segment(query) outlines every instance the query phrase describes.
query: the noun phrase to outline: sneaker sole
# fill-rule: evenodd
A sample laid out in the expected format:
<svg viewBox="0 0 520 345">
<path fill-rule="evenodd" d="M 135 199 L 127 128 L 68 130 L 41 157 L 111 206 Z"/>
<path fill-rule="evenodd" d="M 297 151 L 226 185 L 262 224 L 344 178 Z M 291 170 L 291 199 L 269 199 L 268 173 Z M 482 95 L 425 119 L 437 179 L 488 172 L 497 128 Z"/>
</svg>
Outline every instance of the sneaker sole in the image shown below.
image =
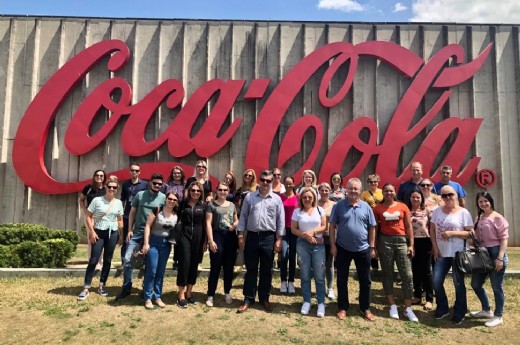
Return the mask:
<svg viewBox="0 0 520 345">
<path fill-rule="evenodd" d="M 435 316 L 435 319 L 440 320 L 445 318 L 450 315 L 448 314 L 450 313 L 445 313 L 445 314 L 437 316 Z"/>
</svg>

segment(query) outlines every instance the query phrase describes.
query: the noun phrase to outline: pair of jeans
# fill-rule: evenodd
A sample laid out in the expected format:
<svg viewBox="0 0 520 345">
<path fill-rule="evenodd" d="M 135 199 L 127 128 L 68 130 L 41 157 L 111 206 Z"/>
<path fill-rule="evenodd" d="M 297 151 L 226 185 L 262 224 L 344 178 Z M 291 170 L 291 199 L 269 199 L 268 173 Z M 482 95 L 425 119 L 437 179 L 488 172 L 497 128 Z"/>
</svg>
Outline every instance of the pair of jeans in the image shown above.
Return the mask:
<svg viewBox="0 0 520 345">
<path fill-rule="evenodd" d="M 143 239 L 143 234 L 135 236 L 135 234 L 126 245 L 126 249 L 125 254 L 123 260 L 123 285 L 122 287 L 125 292 L 130 292 L 132 288 L 133 274 L 133 269 L 131 261 L 132 255 L 135 248 L 139 248 L 141 246 Z"/>
<path fill-rule="evenodd" d="M 224 291 L 227 295 L 231 290 L 233 278 L 233 270 L 237 255 L 238 243 L 238 238 L 235 231 L 223 230 L 215 230 L 213 233 L 213 240 L 217 246 L 217 251 L 214 253 L 210 251 L 210 272 L 208 280 L 208 287 L 207 296 L 214 296 L 217 287 L 221 269 L 223 269 L 224 281 Z"/>
<path fill-rule="evenodd" d="M 244 257 L 246 268 L 243 290 L 245 303 L 253 304 L 258 290 L 258 297 L 260 301 L 269 301 L 272 279 L 272 272 L 274 256 L 274 247 L 276 236 L 275 231 L 264 231 L 260 232 L 248 231 L 244 251 Z M 257 284 L 258 277 L 258 286 Z"/>
<path fill-rule="evenodd" d="M 110 272 L 111 262 L 119 237 L 119 233 L 116 229 L 115 231 L 94 229 L 98 237 L 96 243 L 92 245 L 91 255 L 86 269 L 84 281 L 84 288 L 90 288 L 95 271 L 96 266 L 103 251 L 103 264 L 100 277 L 100 284 L 105 285 Z"/>
<path fill-rule="evenodd" d="M 471 285 L 482 305 L 482 310 L 488 311 L 491 309 L 489 300 L 486 292 L 483 287 L 486 279 L 489 276 L 494 295 L 495 305 L 494 315 L 497 316 L 502 317 L 505 298 L 503 285 L 506 267 L 508 266 L 508 259 L 507 255 L 504 255 L 503 260 L 503 268 L 499 271 L 494 271 L 489 274 L 485 273 L 473 273 L 471 279 Z M 494 263 L 499 254 L 500 246 L 495 246 L 493 247 L 486 247 L 489 253 L 493 263 Z"/>
<path fill-rule="evenodd" d="M 449 306 L 448 301 L 444 287 L 444 281 L 451 267 L 453 266 L 452 272 L 452 276 L 455 289 L 455 300 L 453 317 L 464 318 L 467 311 L 467 302 L 466 289 L 464 279 L 464 274 L 455 268 L 453 264 L 454 258 L 452 257 L 439 257 L 435 264 L 433 274 L 433 283 L 436 299 L 437 308 L 436 315 L 442 315 L 449 312 Z"/>
<path fill-rule="evenodd" d="M 319 305 L 325 302 L 325 248 L 324 244 L 317 245 L 315 244 L 311 244 L 304 239 L 298 237 L 296 249 L 299 258 L 298 262 L 300 269 L 301 285 L 303 298 L 304 302 L 311 303 L 311 279 L 314 278 L 316 289 L 316 297 Z"/>
<path fill-rule="evenodd" d="M 431 238 L 414 238 L 414 251 L 415 255 L 412 259 L 413 287 L 414 291 L 414 297 L 418 298 L 422 298 L 423 292 L 425 293 L 427 302 L 433 302 L 432 263 L 432 256 L 431 252 L 432 248 Z"/>
<path fill-rule="evenodd" d="M 322 237 L 324 238 L 325 250 L 325 259 L 326 265 L 325 269 L 326 285 L 327 290 L 332 290 L 333 288 L 334 276 L 334 257 L 331 255 L 330 250 L 330 238 L 327 234 Z"/>
<path fill-rule="evenodd" d="M 155 296 L 155 300 L 161 298 L 164 276 L 167 263 L 171 250 L 171 245 L 168 241 L 168 237 L 162 237 L 151 234 L 150 236 L 149 245 L 150 246 L 148 254 L 146 256 L 145 273 L 143 285 L 145 299 L 149 301 L 152 297 L 152 292 Z"/>
<path fill-rule="evenodd" d="M 411 260 L 407 253 L 408 244 L 407 243 L 406 236 L 394 235 L 388 235 L 380 234 L 378 241 L 378 249 L 383 279 L 383 288 L 386 296 L 394 295 L 393 286 L 394 288 L 394 261 L 397 265 L 398 271 L 402 281 L 403 296 L 405 300 L 408 299 L 412 299 L 413 293 L 413 285 Z"/>
<path fill-rule="evenodd" d="M 348 310 L 350 305 L 348 295 L 348 278 L 350 265 L 352 261 L 354 261 L 359 281 L 359 307 L 362 312 L 370 309 L 371 288 L 370 263 L 371 263 L 370 248 L 359 252 L 352 252 L 344 249 L 336 243 L 337 253 L 336 257 L 337 273 L 338 305 L 338 310 Z"/>
<path fill-rule="evenodd" d="M 290 228 L 285 228 L 286 233 L 283 237 L 282 242 L 282 249 L 280 254 L 281 258 L 280 273 L 281 281 L 285 283 L 287 281 L 294 282 L 295 277 L 296 263 L 296 246 L 297 236 L 292 233 Z"/>
</svg>

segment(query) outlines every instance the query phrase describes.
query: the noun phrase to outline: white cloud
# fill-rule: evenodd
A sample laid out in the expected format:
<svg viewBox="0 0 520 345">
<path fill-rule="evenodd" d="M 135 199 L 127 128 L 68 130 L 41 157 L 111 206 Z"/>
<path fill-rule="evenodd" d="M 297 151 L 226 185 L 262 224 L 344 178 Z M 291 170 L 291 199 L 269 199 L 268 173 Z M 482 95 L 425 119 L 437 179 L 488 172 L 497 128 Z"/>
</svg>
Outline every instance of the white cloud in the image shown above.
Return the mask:
<svg viewBox="0 0 520 345">
<path fill-rule="evenodd" d="M 492 0 L 415 0 L 412 5 L 413 16 L 409 21 L 422 22 L 446 22 L 469 23 L 520 23 L 520 2 L 517 0 L 502 0 L 500 1 Z"/>
<path fill-rule="evenodd" d="M 366 9 L 364 6 L 356 1 L 350 0 L 319 0 L 318 7 L 320 9 L 325 9 L 340 10 L 346 12 L 360 12 Z"/>
<path fill-rule="evenodd" d="M 393 11 L 394 13 L 404 11 L 408 9 L 408 7 L 399 2 L 397 2 L 394 7 Z"/>
</svg>

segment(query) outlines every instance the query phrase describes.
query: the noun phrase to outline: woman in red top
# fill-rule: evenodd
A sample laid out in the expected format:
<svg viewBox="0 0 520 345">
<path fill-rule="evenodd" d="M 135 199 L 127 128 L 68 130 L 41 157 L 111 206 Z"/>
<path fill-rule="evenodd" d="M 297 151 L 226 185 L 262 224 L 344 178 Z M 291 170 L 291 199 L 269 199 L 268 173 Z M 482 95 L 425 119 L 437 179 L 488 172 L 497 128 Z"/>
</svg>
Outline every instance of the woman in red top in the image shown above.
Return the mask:
<svg viewBox="0 0 520 345">
<path fill-rule="evenodd" d="M 373 210 L 379 228 L 378 235 L 378 253 L 381 263 L 383 278 L 383 286 L 390 309 L 390 318 L 399 319 L 398 309 L 393 296 L 393 290 L 394 262 L 397 264 L 398 270 L 402 280 L 402 284 L 405 306 L 406 308 L 404 314 L 411 322 L 419 322 L 411 307 L 413 292 L 411 260 L 414 254 L 414 239 L 412 230 L 410 212 L 407 206 L 403 203 L 396 201 L 396 195 L 395 188 L 392 184 L 388 183 L 383 186 L 383 192 L 384 198 L 382 203 L 376 206 Z"/>
<path fill-rule="evenodd" d="M 284 179 L 285 192 L 280 195 L 284 206 L 285 218 L 285 230 L 286 232 L 282 242 L 282 249 L 280 253 L 281 258 L 280 271 L 281 283 L 280 292 L 294 294 L 295 290 L 294 284 L 296 264 L 296 248 L 297 236 L 291 233 L 291 223 L 292 215 L 298 204 L 298 199 L 294 191 L 294 178 L 289 176 Z"/>
</svg>

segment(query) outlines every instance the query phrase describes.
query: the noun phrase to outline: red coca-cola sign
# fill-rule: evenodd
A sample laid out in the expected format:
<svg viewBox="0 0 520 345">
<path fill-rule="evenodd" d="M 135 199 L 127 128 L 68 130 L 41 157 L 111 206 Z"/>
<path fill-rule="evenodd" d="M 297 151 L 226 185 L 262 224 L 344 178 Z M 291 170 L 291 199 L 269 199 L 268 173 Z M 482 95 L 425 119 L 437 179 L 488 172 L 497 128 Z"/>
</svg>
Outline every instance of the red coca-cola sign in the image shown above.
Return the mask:
<svg viewBox="0 0 520 345">
<path fill-rule="evenodd" d="M 407 168 L 398 176 L 399 157 L 404 146 L 420 134 L 438 113 L 450 96 L 451 88 L 471 78 L 481 67 L 492 48 L 491 44 L 471 62 L 464 63 L 464 50 L 458 45 L 454 44 L 443 47 L 426 63 L 412 51 L 390 42 L 371 41 L 355 45 L 345 42 L 330 43 L 317 49 L 294 66 L 275 87 L 270 95 L 264 96 L 271 79 L 259 79 L 251 81 L 243 97 L 248 101 L 266 97 L 264 106 L 259 112 L 248 142 L 245 165 L 258 171 L 269 167 L 272 144 L 287 109 L 312 75 L 321 67 L 328 66 L 319 85 L 318 99 L 321 105 L 327 108 L 335 107 L 351 90 L 359 59 L 367 56 L 381 60 L 411 80 L 411 84 L 398 104 L 387 128 L 382 141 L 378 143 L 379 129 L 375 121 L 367 117 L 358 118 L 344 127 L 330 146 L 319 171 L 319 180 L 327 180 L 333 171 L 340 171 L 350 150 L 355 149 L 361 153 L 361 159 L 345 177 L 360 176 L 373 156 L 377 156 L 376 171 L 384 181 L 397 183 L 410 177 Z M 125 79 L 114 77 L 103 82 L 88 94 L 76 111 L 66 131 L 64 140 L 67 150 L 74 155 L 86 154 L 105 141 L 122 118 L 126 118 L 121 137 L 121 148 L 130 156 L 147 155 L 167 143 L 169 152 L 174 157 L 181 158 L 193 152 L 202 157 L 212 157 L 232 139 L 243 119 L 235 119 L 222 130 L 231 110 L 244 88 L 247 80 L 209 80 L 198 88 L 181 108 L 185 95 L 181 81 L 174 79 L 166 80 L 152 90 L 139 102 L 132 104 L 132 88 Z M 89 181 L 67 182 L 57 181 L 49 173 L 44 163 L 44 150 L 50 127 L 60 107 L 71 92 L 102 59 L 109 56 L 107 69 L 114 72 L 125 66 L 131 56 L 129 48 L 121 40 L 106 40 L 89 47 L 70 60 L 50 78 L 35 97 L 20 122 L 13 146 L 13 164 L 19 176 L 27 186 L 41 193 L 60 194 L 79 191 Z M 442 163 L 451 165 L 454 171 L 461 172 L 453 179 L 465 185 L 477 168 L 480 158 L 474 156 L 463 166 L 465 157 L 475 138 L 482 121 L 478 118 L 449 118 L 440 122 L 426 136 L 413 159 L 422 162 L 426 173 L 430 171 L 446 140 L 456 132 L 454 142 L 442 159 Z M 314 166 L 325 135 L 322 120 L 313 114 L 304 114 L 290 126 L 282 140 L 277 157 L 277 166 L 281 167 L 300 150 L 302 138 L 310 128 L 315 131 L 315 143 L 302 166 L 293 176 L 301 176 L 302 171 Z M 179 112 L 168 127 L 156 138 L 147 142 L 145 138 L 145 127 L 161 104 L 171 109 L 180 108 Z M 412 120 L 426 92 L 432 88 L 442 91 L 440 97 L 419 121 L 412 125 Z M 173 165 L 182 165 L 189 175 L 194 169 L 178 162 L 141 164 L 143 176 L 159 171 L 167 175 Z M 107 109 L 112 115 L 96 133 L 90 133 L 91 125 L 100 109 Z M 209 101 L 216 99 L 211 111 L 200 129 L 192 136 L 192 128 L 197 118 Z M 347 76 L 339 90 L 333 95 L 329 88 L 332 79 L 340 68 L 348 68 Z M 110 173 L 125 178 L 130 177 L 126 168 Z M 368 140 L 363 141 L 359 135 L 363 131 L 369 133 Z M 121 95 L 116 102 L 112 96 L 116 91 Z M 437 180 L 440 174 L 437 170 L 431 177 Z"/>
</svg>

